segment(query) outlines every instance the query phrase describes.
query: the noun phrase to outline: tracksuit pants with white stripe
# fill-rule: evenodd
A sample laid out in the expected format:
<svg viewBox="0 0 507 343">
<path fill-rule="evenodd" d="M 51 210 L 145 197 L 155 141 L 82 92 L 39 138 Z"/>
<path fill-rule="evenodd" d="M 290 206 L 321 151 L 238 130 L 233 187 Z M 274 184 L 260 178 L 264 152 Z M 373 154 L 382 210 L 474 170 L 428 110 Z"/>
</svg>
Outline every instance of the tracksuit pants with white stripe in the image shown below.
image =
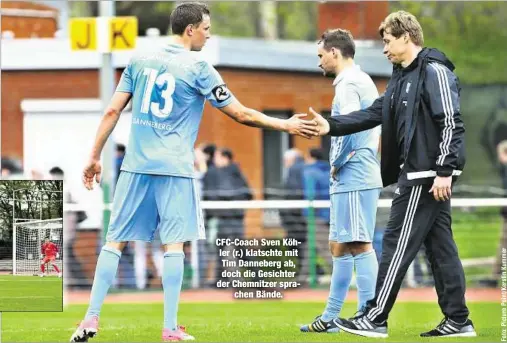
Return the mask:
<svg viewBox="0 0 507 343">
<path fill-rule="evenodd" d="M 465 279 L 464 272 L 452 234 L 451 227 L 451 210 L 450 201 L 440 202 L 435 200 L 432 193 L 427 193 L 432 185 L 420 185 L 409 187 L 399 187 L 399 194 L 395 194 L 392 204 L 390 218 L 383 239 L 382 255 L 377 278 L 375 297 L 367 303 L 367 317 L 376 323 L 380 323 L 387 319 L 395 301 L 404 277 L 410 265 L 423 244 L 424 244 L 434 277 L 440 307 L 444 315 L 460 323 L 468 318 L 469 312 L 465 302 Z"/>
</svg>

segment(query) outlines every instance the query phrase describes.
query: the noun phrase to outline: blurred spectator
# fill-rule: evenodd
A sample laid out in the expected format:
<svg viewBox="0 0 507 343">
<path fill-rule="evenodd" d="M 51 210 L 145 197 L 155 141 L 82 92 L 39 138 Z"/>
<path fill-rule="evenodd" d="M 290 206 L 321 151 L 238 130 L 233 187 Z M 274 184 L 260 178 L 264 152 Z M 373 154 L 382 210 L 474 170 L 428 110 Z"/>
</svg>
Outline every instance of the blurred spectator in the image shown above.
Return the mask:
<svg viewBox="0 0 507 343">
<path fill-rule="evenodd" d="M 158 229 L 155 233 L 153 241 L 149 243 L 144 241 L 134 241 L 134 252 L 135 256 L 134 261 L 134 265 L 136 285 L 137 289 L 142 290 L 146 288 L 149 274 L 147 267 L 147 246 L 150 245 L 150 250 L 157 277 L 160 279 L 162 277 L 163 265 L 163 260 L 164 258 L 159 234 Z"/>
<path fill-rule="evenodd" d="M 377 258 L 378 262 L 380 263 L 382 251 L 382 241 L 383 235 L 388 223 L 390 215 L 390 207 L 382 207 L 378 206 L 376 216 L 376 225 L 374 234 L 373 245 Z M 389 186 L 382 189 L 379 199 L 391 199 L 394 197 L 397 186 L 398 185 L 394 184 Z"/>
<path fill-rule="evenodd" d="M 63 181 L 64 184 L 66 184 L 64 177 L 64 171 L 59 167 L 55 166 L 49 170 L 49 173 L 52 180 L 59 180 Z"/>
<path fill-rule="evenodd" d="M 133 250 L 132 245 L 127 245 L 122 252 L 122 258 L 120 262 L 118 273 L 122 280 L 121 284 L 118 284 L 119 280 L 115 280 L 115 286 L 120 286 L 126 288 L 134 288 L 134 286 L 137 286 L 138 282 L 143 282 L 137 280 L 137 273 L 134 277 L 135 263 L 135 246 Z M 115 146 L 115 157 L 114 166 L 113 185 L 116 185 L 121 171 L 121 168 L 126 151 L 125 145 L 118 142 Z M 115 187 L 116 186 L 112 187 L 114 193 Z"/>
<path fill-rule="evenodd" d="M 504 191 L 504 197 L 506 197 L 507 191 L 507 123 L 501 123 L 496 126 L 493 134 L 495 147 L 496 147 L 496 156 L 499 166 L 498 170 L 500 174 Z M 500 240 L 495 258 L 495 262 L 493 270 L 493 276 L 492 280 L 484 280 L 483 284 L 493 287 L 497 287 L 501 275 L 502 259 L 502 248 L 507 247 L 507 207 L 501 207 L 502 223 L 501 236 Z M 504 100 L 502 104 L 504 108 L 507 108 Z"/>
<path fill-rule="evenodd" d="M 493 137 L 495 148 L 495 164 L 498 168 L 499 173 L 501 178 L 502 184 L 504 191 L 507 191 L 507 123 L 499 123 L 495 128 L 493 132 Z M 504 218 L 507 218 L 507 208 L 503 207 L 501 212 Z"/>
<path fill-rule="evenodd" d="M 425 246 L 423 245 L 417 254 L 409 268 L 407 272 L 405 282 L 407 286 L 412 288 L 421 287 L 434 286 L 434 280 L 430 263 L 427 256 Z"/>
<path fill-rule="evenodd" d="M 218 171 L 218 184 L 219 200 L 223 201 L 248 200 L 252 200 L 253 196 L 248 184 L 238 165 L 233 160 L 233 155 L 232 151 L 226 148 L 220 148 L 215 153 L 214 163 Z M 218 229 L 217 238 L 237 238 L 244 239 L 244 216 L 245 214 L 243 209 L 230 209 L 224 211 L 219 215 L 218 222 Z M 218 276 L 219 278 L 223 269 L 221 262 L 218 266 Z"/>
<path fill-rule="evenodd" d="M 498 172 L 501 180 L 503 191 L 503 198 L 507 197 L 507 125 L 504 114 L 507 110 L 507 98 L 501 97 L 497 106 L 490 113 L 482 130 L 481 138 L 480 142 L 492 164 Z M 491 278 L 483 279 L 478 282 L 484 286 L 497 288 L 501 274 L 501 253 L 503 248 L 507 247 L 507 207 L 501 207 L 500 212 L 502 219 L 501 236 L 496 254 Z"/>
<path fill-rule="evenodd" d="M 282 225 L 285 230 L 288 237 L 295 238 L 301 243 L 297 246 L 298 254 L 298 267 L 299 265 L 298 281 L 303 283 L 307 280 L 308 274 L 307 247 L 306 243 L 307 239 L 307 225 L 302 209 L 296 208 L 291 209 L 280 209 L 279 212 Z M 296 149 L 290 149 L 285 152 L 283 157 L 284 169 L 284 196 L 285 200 L 303 200 L 304 196 L 304 190 L 303 171 L 305 166 L 303 157 L 300 151 Z"/>
<path fill-rule="evenodd" d="M 218 169 L 220 178 L 219 187 L 220 196 L 221 200 L 252 200 L 253 196 L 247 182 L 238 165 L 233 160 L 233 154 L 231 150 L 226 148 L 222 148 L 215 153 L 214 164 Z M 239 218 L 244 216 L 242 214 Z"/>
<path fill-rule="evenodd" d="M 314 148 L 309 151 L 308 163 L 304 167 L 303 172 L 304 196 L 306 200 L 330 200 L 330 165 L 328 161 L 324 159 L 324 154 L 321 148 Z M 322 208 L 320 209 L 315 209 L 315 233 L 316 253 L 326 264 L 333 260 L 329 248 L 329 234 L 330 212 L 329 208 Z M 308 210 L 305 209 L 304 213 L 308 218 Z"/>
<path fill-rule="evenodd" d="M 45 178 L 44 173 L 36 169 L 32 169 L 30 172 L 30 179 L 33 180 L 44 180 Z"/>
<path fill-rule="evenodd" d="M 115 168 L 114 181 L 115 185 L 117 181 L 120 173 L 123 160 L 125 156 L 126 149 L 125 145 L 121 144 L 116 144 Z"/>
<path fill-rule="evenodd" d="M 205 156 L 207 167 L 206 171 L 202 177 L 202 195 L 204 200 L 215 201 L 219 200 L 218 190 L 219 186 L 219 182 L 218 169 L 214 163 L 215 149 L 214 144 L 212 149 L 214 153 L 210 153 L 210 144 L 202 149 Z M 207 211 L 206 215 L 207 219 L 217 217 L 217 214 L 213 211 Z"/>
<path fill-rule="evenodd" d="M 211 275 L 212 272 L 207 269 L 211 266 L 214 268 L 214 260 L 208 257 L 215 255 L 210 253 L 210 251 L 215 251 L 211 248 L 214 244 L 214 240 L 208 242 L 209 230 L 207 233 L 207 240 L 198 240 L 197 244 L 198 250 L 198 266 L 199 280 L 204 282 L 204 284 L 212 282 L 213 277 Z M 201 147 L 197 147 L 194 152 L 194 169 L 198 186 L 198 194 L 202 200 L 203 179 L 208 169 L 208 160 L 209 156 L 204 153 Z"/>
<path fill-rule="evenodd" d="M 205 157 L 206 165 L 206 169 L 201 179 L 201 194 L 203 200 L 214 201 L 218 200 L 218 196 L 217 192 L 218 188 L 218 171 L 214 164 L 214 160 L 216 148 L 215 144 L 205 144 L 198 147 L 203 153 Z M 212 230 L 216 228 L 215 220 L 217 216 L 212 209 L 205 211 L 205 216 L 206 226 Z"/>
<path fill-rule="evenodd" d="M 323 149 L 315 148 L 310 150 L 309 155 L 308 162 L 304 167 L 303 175 L 304 189 L 304 197 L 308 200 L 330 200 L 329 190 L 330 178 L 330 165 L 328 161 L 324 159 L 324 154 L 322 150 Z M 316 209 L 315 214 L 317 219 L 327 225 L 329 225 L 330 217 L 330 210 L 327 208 L 323 209 Z"/>
<path fill-rule="evenodd" d="M 305 165 L 304 160 L 302 154 L 299 150 L 295 149 L 289 149 L 284 154 L 284 166 L 285 172 L 284 177 L 285 199 L 288 200 L 302 200 L 304 196 L 303 170 Z"/>
<path fill-rule="evenodd" d="M 129 243 L 124 249 L 123 249 L 119 267 L 118 268 L 118 274 L 121 278 L 121 282 L 117 279 L 115 282 L 115 286 L 120 286 L 126 288 L 131 288 L 138 287 L 139 284 L 146 285 L 146 277 L 138 279 L 137 274 L 141 275 L 143 273 L 136 269 L 136 263 L 135 259 L 138 255 L 136 253 L 136 248 L 137 244 L 134 245 L 134 249 Z M 126 148 L 124 144 L 116 143 L 115 148 L 114 166 L 113 185 L 116 185 L 121 172 L 121 166 L 125 157 Z M 146 253 L 144 253 L 144 265 L 146 265 Z M 116 187 L 112 187 L 113 193 Z M 141 252 L 138 256 L 143 256 Z M 143 274 L 146 275 L 146 269 Z M 141 261 L 142 266 L 142 260 Z"/>
<path fill-rule="evenodd" d="M 15 159 L 10 157 L 1 157 L 1 178 L 4 179 L 17 179 L 15 178 L 23 179 L 23 169 L 21 161 L 19 159 Z"/>
<path fill-rule="evenodd" d="M 82 222 L 87 217 L 82 210 L 79 218 L 78 213 L 79 212 L 74 212 L 64 211 L 63 216 L 63 226 L 64 230 L 63 237 L 63 264 L 64 262 L 63 274 L 64 286 L 72 288 L 85 283 L 86 277 L 83 271 L 81 264 L 74 254 L 74 245 L 76 238 L 76 227 L 80 218 Z M 52 180 L 61 180 L 63 183 L 63 200 L 64 204 L 72 204 L 76 202 L 66 184 L 64 172 L 60 167 L 56 166 L 49 170 L 49 175 Z"/>
<path fill-rule="evenodd" d="M 206 173 L 208 169 L 208 157 L 203 151 L 201 148 L 197 147 L 194 151 L 194 170 L 197 182 L 199 187 L 198 188 L 199 194 L 202 194 L 202 185 L 204 176 Z"/>
<path fill-rule="evenodd" d="M 206 161 L 207 165 L 208 168 L 214 165 L 214 160 L 216 149 L 216 145 L 212 143 L 211 143 L 203 146 L 202 149 L 203 152 L 206 157 Z"/>
<path fill-rule="evenodd" d="M 207 168 L 201 180 L 202 191 L 201 196 L 202 200 L 209 201 L 218 201 L 220 198 L 218 193 L 219 185 L 219 180 L 218 169 L 214 164 L 214 159 L 216 148 L 217 147 L 213 144 L 202 145 L 202 150 L 205 156 Z M 204 211 L 205 224 L 207 236 L 208 256 L 209 256 L 206 276 L 207 276 L 206 286 L 210 286 L 214 283 L 217 267 L 217 262 L 214 257 L 218 251 L 215 243 L 218 233 L 218 225 L 220 214 L 220 210 L 215 210 L 209 209 Z"/>
<path fill-rule="evenodd" d="M 497 107 L 490 114 L 488 119 L 482 130 L 481 140 L 481 144 L 490 160 L 492 164 L 498 172 L 500 177 L 504 193 L 503 197 L 507 197 L 507 123 L 499 120 L 498 115 L 499 112 L 507 110 L 507 100 L 501 98 Z M 501 248 L 507 246 L 507 207 L 500 207 L 500 214 L 502 218 L 501 236 L 495 257 L 495 261 L 492 272 L 492 277 L 487 279 L 479 280 L 480 285 L 497 288 L 501 273 Z"/>
</svg>

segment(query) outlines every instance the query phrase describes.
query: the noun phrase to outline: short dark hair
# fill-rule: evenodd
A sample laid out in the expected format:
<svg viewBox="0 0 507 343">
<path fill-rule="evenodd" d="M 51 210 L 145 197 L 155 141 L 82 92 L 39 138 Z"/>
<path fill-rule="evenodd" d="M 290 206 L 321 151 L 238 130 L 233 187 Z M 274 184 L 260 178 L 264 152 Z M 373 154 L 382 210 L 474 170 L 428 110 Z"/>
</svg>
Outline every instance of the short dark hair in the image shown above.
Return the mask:
<svg viewBox="0 0 507 343">
<path fill-rule="evenodd" d="M 120 143 L 116 144 L 116 151 L 118 152 L 125 153 L 126 149 L 126 146 L 123 144 Z"/>
<path fill-rule="evenodd" d="M 9 157 L 1 157 L 1 166 L 2 170 L 5 169 L 14 174 L 17 173 L 23 173 L 23 168 L 21 162 L 17 159 L 16 159 Z"/>
<path fill-rule="evenodd" d="M 170 16 L 170 20 L 171 30 L 173 34 L 180 35 L 184 34 L 185 28 L 189 25 L 199 25 L 203 20 L 204 15 L 211 15 L 208 7 L 206 4 L 197 2 L 185 2 L 176 6 L 176 7 L 172 12 Z"/>
<path fill-rule="evenodd" d="M 310 150 L 310 156 L 315 159 L 318 160 L 323 160 L 324 158 L 324 154 L 322 150 L 323 149 L 317 148 L 313 148 L 311 149 Z"/>
<path fill-rule="evenodd" d="M 228 158 L 231 161 L 233 161 L 233 154 L 231 150 L 227 148 L 224 148 L 220 149 L 220 154 L 224 157 Z"/>
<path fill-rule="evenodd" d="M 339 50 L 344 58 L 354 58 L 355 54 L 355 45 L 353 37 L 350 31 L 343 29 L 337 28 L 339 29 L 333 29 L 327 30 L 322 34 L 321 39 L 319 43 L 323 42 L 323 46 L 328 52 L 333 47 Z"/>
<path fill-rule="evenodd" d="M 507 140 L 507 123 L 503 122 L 499 122 L 493 131 L 493 142 L 495 146 L 495 147 L 502 142 L 502 141 Z"/>
<path fill-rule="evenodd" d="M 52 175 L 59 175 L 63 176 L 64 174 L 64 172 L 60 167 L 56 166 L 52 168 L 51 168 L 49 172 Z"/>
<path fill-rule="evenodd" d="M 210 156 L 211 157 L 213 157 L 215 153 L 216 149 L 216 145 L 212 143 L 209 144 L 208 144 L 202 149 L 203 153 L 204 153 Z"/>
</svg>

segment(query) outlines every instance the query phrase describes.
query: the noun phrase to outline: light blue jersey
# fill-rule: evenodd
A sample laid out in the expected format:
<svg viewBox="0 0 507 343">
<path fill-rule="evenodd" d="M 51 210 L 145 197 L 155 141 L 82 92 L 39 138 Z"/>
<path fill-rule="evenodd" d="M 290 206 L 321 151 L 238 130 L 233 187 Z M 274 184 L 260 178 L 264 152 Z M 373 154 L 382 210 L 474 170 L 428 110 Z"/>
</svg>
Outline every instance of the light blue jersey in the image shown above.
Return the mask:
<svg viewBox="0 0 507 343">
<path fill-rule="evenodd" d="M 331 137 L 330 164 L 339 170 L 331 183 L 330 194 L 380 188 L 382 184 L 379 161 L 377 155 L 380 133 L 380 127 L 341 137 Z M 379 95 L 373 80 L 356 65 L 354 66 L 344 70 L 338 75 L 333 83 L 335 87 L 335 95 L 332 106 L 332 116 L 346 115 L 351 112 L 369 107 Z"/>
<path fill-rule="evenodd" d="M 217 70 L 208 63 L 199 59 L 197 53 L 186 50 L 182 45 L 170 44 L 157 52 L 134 57 L 124 71 L 117 88 L 117 92 L 127 92 L 132 94 L 132 125 L 125 157 L 121 169 L 125 171 L 137 173 L 186 177 L 194 178 L 194 146 L 202 116 L 205 100 L 210 101 L 211 105 L 217 108 L 223 107 L 231 103 L 234 98 L 227 88 Z"/>
</svg>

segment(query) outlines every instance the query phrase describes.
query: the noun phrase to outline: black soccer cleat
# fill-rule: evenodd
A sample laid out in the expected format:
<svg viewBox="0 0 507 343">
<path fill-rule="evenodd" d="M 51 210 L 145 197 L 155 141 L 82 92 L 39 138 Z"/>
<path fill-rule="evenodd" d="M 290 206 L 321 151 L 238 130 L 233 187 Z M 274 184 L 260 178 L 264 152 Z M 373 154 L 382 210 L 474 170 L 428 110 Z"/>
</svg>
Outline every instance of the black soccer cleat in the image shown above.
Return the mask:
<svg viewBox="0 0 507 343">
<path fill-rule="evenodd" d="M 71 337 L 70 342 L 88 342 L 88 339 L 93 337 L 97 334 L 98 330 L 99 319 L 98 316 L 93 316 L 89 318 L 82 321 L 77 329 Z"/>
<path fill-rule="evenodd" d="M 341 318 L 337 320 L 337 326 L 344 331 L 353 334 L 365 337 L 378 338 L 388 338 L 387 327 L 387 320 L 382 323 L 375 323 L 367 318 L 366 314 L 362 314 L 346 320 Z"/>
<path fill-rule="evenodd" d="M 426 332 L 420 334 L 421 337 L 476 337 L 477 335 L 474 328 L 472 321 L 468 318 L 464 323 L 460 324 L 448 318 L 444 318 L 436 328 L 430 331 Z"/>
<path fill-rule="evenodd" d="M 320 315 L 315 318 L 315 319 L 311 324 L 303 325 L 300 327 L 300 331 L 303 332 L 329 333 L 336 333 L 340 331 L 340 330 L 337 325 L 337 319 L 333 319 L 327 322 L 322 320 Z"/>
</svg>

